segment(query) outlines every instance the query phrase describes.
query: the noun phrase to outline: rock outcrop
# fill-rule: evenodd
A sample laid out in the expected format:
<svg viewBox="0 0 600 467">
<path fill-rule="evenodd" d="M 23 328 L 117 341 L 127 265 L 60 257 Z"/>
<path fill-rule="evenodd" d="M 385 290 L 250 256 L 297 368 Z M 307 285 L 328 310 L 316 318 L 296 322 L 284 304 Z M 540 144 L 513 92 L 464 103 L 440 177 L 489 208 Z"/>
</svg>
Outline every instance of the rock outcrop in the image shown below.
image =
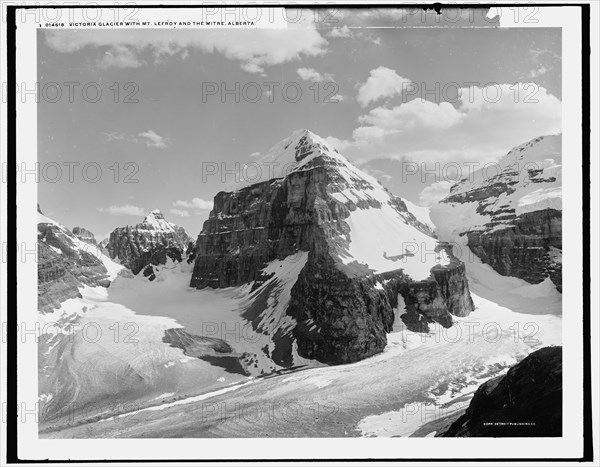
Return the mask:
<svg viewBox="0 0 600 467">
<path fill-rule="evenodd" d="M 510 226 L 499 230 L 467 232 L 468 245 L 474 253 L 491 266 L 502 275 L 519 277 L 530 283 L 538 283 L 548 276 L 560 292 L 562 289 L 562 212 L 554 209 L 544 209 L 523 214 L 513 219 Z"/>
<path fill-rule="evenodd" d="M 439 212 L 447 211 L 437 219 L 441 224 L 451 217 L 458 217 L 462 220 L 457 233 L 467 238 L 467 246 L 486 263 L 502 275 L 518 277 L 532 284 L 537 284 L 549 277 L 558 290 L 562 292 L 562 236 L 561 135 L 539 137 L 513 149 L 495 165 L 480 170 L 452 187 L 449 195 L 434 209 Z"/>
<path fill-rule="evenodd" d="M 486 382 L 479 387 L 465 413 L 459 418 L 445 431 L 435 435 L 445 437 L 562 437 L 562 347 L 545 347 L 534 352 L 510 369 L 506 375 L 494 378 Z"/>
<path fill-rule="evenodd" d="M 70 298 L 82 297 L 78 289 L 83 285 L 107 287 L 110 283 L 109 274 L 101 259 L 98 247 L 81 240 L 66 228 L 42 214 L 38 205 L 38 310 L 42 313 L 47 313 L 59 307 L 61 303 Z"/>
<path fill-rule="evenodd" d="M 166 221 L 162 213 L 158 210 L 152 210 L 142 222 L 134 226 L 119 227 L 112 232 L 106 245 L 106 249 L 111 258 L 130 269 L 135 274 L 141 272 L 151 280 L 155 279 L 153 266 L 166 264 L 169 258 L 175 262 L 180 262 L 189 254 L 193 253 L 194 247 L 193 240 L 189 237 L 183 228 Z"/>
<path fill-rule="evenodd" d="M 296 279 L 285 307 L 285 314 L 293 319 L 294 326 L 270 331 L 296 344 L 298 355 L 328 363 L 342 363 L 356 361 L 382 351 L 387 343 L 386 334 L 392 330 L 399 293 L 407 305 L 405 322 L 412 328 L 426 331 L 428 323 L 436 321 L 445 326 L 451 325 L 453 316 L 464 316 L 473 310 L 463 265 L 433 238 L 429 227 L 408 210 L 402 199 L 392 195 L 372 177 L 353 166 L 324 140 L 305 130 L 301 130 L 276 145 L 259 163 L 268 168 L 272 178 L 264 177 L 256 183 L 233 192 L 219 192 L 214 199 L 214 207 L 197 240 L 197 255 L 190 286 L 221 288 L 253 283 L 256 289 L 273 276 L 265 277 L 264 268 L 276 261 L 291 263 L 300 259 L 305 262 Z M 260 297 L 265 306 L 272 300 L 261 291 Z M 281 362 L 289 361 L 284 355 L 279 355 Z M 256 314 L 256 300 L 251 306 Z"/>
<path fill-rule="evenodd" d="M 98 244 L 92 232 L 82 227 L 76 227 L 73 227 L 72 231 L 73 235 L 74 235 L 80 240 L 90 244 L 96 245 Z"/>
</svg>

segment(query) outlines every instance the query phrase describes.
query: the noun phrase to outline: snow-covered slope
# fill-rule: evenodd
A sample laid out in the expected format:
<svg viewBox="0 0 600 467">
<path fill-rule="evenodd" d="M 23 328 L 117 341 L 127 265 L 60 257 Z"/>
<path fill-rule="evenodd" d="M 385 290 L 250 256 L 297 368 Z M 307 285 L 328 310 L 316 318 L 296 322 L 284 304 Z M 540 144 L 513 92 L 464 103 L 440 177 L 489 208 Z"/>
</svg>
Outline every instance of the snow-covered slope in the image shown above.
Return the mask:
<svg viewBox="0 0 600 467">
<path fill-rule="evenodd" d="M 540 283 L 548 276 L 561 291 L 562 211 L 562 175 L 561 170 L 562 140 L 561 135 L 549 135 L 536 138 L 511 150 L 494 165 L 481 169 L 452 187 L 449 196 L 431 209 L 431 215 L 440 238 L 447 241 L 460 242 L 459 237 L 466 237 L 468 245 L 480 258 L 502 274 L 521 278 L 531 283 Z"/>
<path fill-rule="evenodd" d="M 64 242 L 65 245 L 70 247 L 66 254 L 74 258 L 82 259 L 87 255 L 91 255 L 98 259 L 106 269 L 109 280 L 114 280 L 124 267 L 116 263 L 106 256 L 99 247 L 95 245 L 80 239 L 64 226 L 39 212 L 38 213 L 38 230 L 41 230 L 43 226 L 52 226 L 54 235 Z M 64 254 L 65 251 L 52 245 L 49 241 L 47 236 L 37 236 L 48 248 L 53 250 L 58 254 Z"/>
<path fill-rule="evenodd" d="M 85 285 L 94 286 L 98 285 L 107 286 L 119 273 L 124 268 L 115 263 L 102 252 L 101 248 L 94 244 L 81 240 L 68 229 L 52 219 L 43 214 L 38 209 L 38 307 L 41 313 L 49 313 L 67 299 L 80 296 L 79 288 Z"/>
<path fill-rule="evenodd" d="M 166 233 L 167 232 L 176 232 L 178 228 L 176 225 L 167 221 L 161 211 L 157 209 L 154 209 L 147 215 L 141 223 L 136 226 L 137 230 L 142 230 L 153 231 L 157 234 L 160 232 Z"/>
<path fill-rule="evenodd" d="M 550 208 L 562 210 L 562 139 L 560 135 L 541 136 L 514 148 L 498 161 L 498 163 L 476 171 L 472 175 L 453 186 L 444 202 L 449 203 L 455 202 L 460 203 L 480 201 L 476 211 L 485 218 L 465 225 L 465 229 L 486 228 L 480 221 L 495 222 L 499 229 L 504 225 L 510 225 L 510 214 L 517 216 L 524 213 Z"/>
</svg>

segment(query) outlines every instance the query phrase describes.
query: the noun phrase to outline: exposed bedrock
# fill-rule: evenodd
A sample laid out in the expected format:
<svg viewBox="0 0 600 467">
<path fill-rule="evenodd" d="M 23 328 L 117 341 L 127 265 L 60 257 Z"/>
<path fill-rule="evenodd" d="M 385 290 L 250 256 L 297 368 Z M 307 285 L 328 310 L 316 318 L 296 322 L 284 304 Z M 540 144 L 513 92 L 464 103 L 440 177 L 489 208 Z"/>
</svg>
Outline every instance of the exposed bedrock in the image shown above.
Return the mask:
<svg viewBox="0 0 600 467">
<path fill-rule="evenodd" d="M 166 264 L 169 258 L 174 262 L 181 262 L 185 254 L 193 255 L 194 245 L 184 229 L 166 221 L 162 213 L 157 209 L 148 214 L 142 223 L 136 225 L 116 228 L 110 235 L 106 248 L 110 257 L 131 270 L 135 275 L 141 271 L 151 280 L 155 279 L 153 266 Z"/>
<path fill-rule="evenodd" d="M 44 217 L 38 223 L 38 240 L 37 244 L 38 258 L 38 310 L 43 313 L 47 313 L 59 307 L 61 303 L 68 299 L 82 297 L 78 289 L 83 285 L 107 287 L 110 283 L 108 273 L 99 257 L 97 246 L 91 245 L 87 248 L 80 248 L 75 237 L 72 232 Z"/>
<path fill-rule="evenodd" d="M 97 245 L 97 242 L 92 232 L 82 227 L 77 227 L 77 226 L 72 228 L 72 234 L 80 240 L 90 244 Z"/>
<path fill-rule="evenodd" d="M 468 245 L 476 255 L 502 275 L 518 277 L 530 283 L 535 284 L 542 282 L 546 277 L 550 278 L 560 292 L 562 289 L 562 212 L 554 209 L 546 209 L 522 214 L 511 222 L 511 226 L 497 230 L 485 231 L 467 231 Z"/>
</svg>

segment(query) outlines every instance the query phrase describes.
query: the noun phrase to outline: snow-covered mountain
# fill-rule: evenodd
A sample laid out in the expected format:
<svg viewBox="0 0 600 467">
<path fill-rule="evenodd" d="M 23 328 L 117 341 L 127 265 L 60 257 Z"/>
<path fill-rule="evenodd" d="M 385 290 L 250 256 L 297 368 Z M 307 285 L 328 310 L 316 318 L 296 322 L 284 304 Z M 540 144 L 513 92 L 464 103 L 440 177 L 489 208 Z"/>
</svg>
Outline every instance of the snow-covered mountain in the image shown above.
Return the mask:
<svg viewBox="0 0 600 467">
<path fill-rule="evenodd" d="M 38 206 L 38 310 L 42 313 L 50 313 L 66 300 L 81 296 L 79 289 L 84 285 L 107 287 L 116 276 L 121 268 L 104 255 L 98 246 L 80 239 L 70 230 L 44 215 Z"/>
<path fill-rule="evenodd" d="M 143 274 L 151 280 L 155 277 L 154 266 L 165 264 L 169 258 L 176 262 L 181 262 L 184 258 L 192 255 L 194 248 L 193 241 L 188 235 L 183 228 L 167 221 L 160 210 L 156 209 L 148 214 L 141 223 L 131 226 L 119 227 L 110 234 L 106 247 L 111 258 L 129 268 L 135 275 L 143 270 Z"/>
<path fill-rule="evenodd" d="M 257 330 L 271 333 L 275 344 L 270 356 L 280 364 L 289 362 L 296 346 L 300 356 L 330 363 L 355 361 L 382 351 L 386 344 L 386 335 L 399 317 L 414 329 L 427 330 L 429 322 L 437 321 L 445 326 L 452 325 L 452 315 L 464 316 L 474 309 L 462 265 L 433 236 L 430 228 L 409 210 L 404 200 L 391 194 L 373 177 L 355 167 L 325 140 L 307 130 L 299 130 L 274 146 L 258 163 L 262 170 L 253 180 L 233 192 L 220 192 L 215 196 L 213 209 L 197 241 L 197 256 L 190 286 L 220 288 L 252 283 L 254 292 L 244 315 Z M 406 314 L 402 308 L 398 302 L 406 304 Z"/>
<path fill-rule="evenodd" d="M 150 252 L 164 252 L 164 264 L 150 266 L 152 282 L 101 255 L 94 262 L 84 253 L 94 248 L 51 219 L 40 217 L 39 233 L 48 258 L 40 263 L 39 272 L 56 271 L 40 282 L 40 322 L 65 324 L 70 332 L 55 333 L 39 340 L 39 396 L 41 413 L 40 436 L 54 438 L 147 437 L 150 423 L 153 437 L 273 437 L 283 430 L 291 436 L 433 436 L 460 416 L 473 392 L 490 377 L 499 376 L 537 347 L 561 344 L 561 297 L 550 282 L 532 285 L 513 277 L 503 277 L 480 260 L 463 263 L 431 234 L 429 213 L 390 193 L 373 178 L 356 168 L 322 139 L 307 131 L 298 131 L 277 145 L 266 160 L 288 165 L 279 175 L 215 196 L 214 208 L 198 238 L 195 264 L 184 261 L 184 249 L 174 239 L 180 230 L 155 211 L 137 226 L 118 229 L 111 235 L 112 247 L 131 258 L 156 259 Z M 317 423 L 312 408 L 292 421 L 280 413 L 271 418 L 232 421 L 220 411 L 197 416 L 204 408 L 250 404 L 269 407 L 275 393 L 282 407 L 298 403 L 305 407 L 336 407 L 335 414 L 322 413 Z M 459 235 L 461 222 L 475 225 L 467 210 L 498 200 L 484 198 L 486 202 L 441 202 L 443 222 L 435 225 L 443 240 L 468 239 Z M 122 402 L 125 425 L 105 422 L 114 417 L 114 400 Z M 497 379 L 483 385 L 495 391 L 501 404 L 510 385 L 491 387 Z M 483 330 L 491 322 L 500 327 L 494 344 Z M 534 313 L 539 328 L 533 338 L 528 327 Z M 92 403 L 101 408 L 92 414 L 83 409 Z M 169 255 L 172 247 L 180 252 L 181 262 Z M 454 317 L 468 315 L 476 306 L 478 310 L 465 320 Z M 59 408 L 68 405 L 74 410 L 61 414 Z M 433 410 L 441 417 L 423 417 Z M 334 368 L 325 364 L 352 363 Z"/>
<path fill-rule="evenodd" d="M 562 259 L 562 139 L 560 134 L 538 137 L 511 150 L 495 165 L 476 171 L 472 177 L 464 179 L 452 187 L 449 196 L 431 209 L 431 215 L 438 228 L 438 233 L 443 240 L 465 243 L 479 257 L 503 275 L 519 277 L 533 284 L 539 283 L 548 278 L 561 290 Z"/>
</svg>

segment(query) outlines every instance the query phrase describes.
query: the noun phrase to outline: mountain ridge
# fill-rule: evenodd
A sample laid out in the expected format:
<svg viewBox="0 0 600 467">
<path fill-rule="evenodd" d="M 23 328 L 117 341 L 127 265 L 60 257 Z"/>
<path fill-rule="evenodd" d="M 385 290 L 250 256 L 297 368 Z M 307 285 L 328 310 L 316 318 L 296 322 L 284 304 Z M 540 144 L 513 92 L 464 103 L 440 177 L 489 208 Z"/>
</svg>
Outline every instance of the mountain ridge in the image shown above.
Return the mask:
<svg viewBox="0 0 600 467">
<path fill-rule="evenodd" d="M 81 297 L 80 288 L 85 285 L 107 287 L 118 273 L 118 268 L 106 257 L 95 243 L 88 242 L 57 222 L 43 214 L 38 204 L 37 240 L 38 260 L 38 310 L 42 313 L 49 313 L 60 307 L 61 303 L 68 299 Z M 91 232 L 85 231 L 93 236 Z"/>
<path fill-rule="evenodd" d="M 446 240 L 452 239 L 460 244 L 466 238 L 466 245 L 478 256 L 501 274 L 518 277 L 536 285 L 549 277 L 558 290 L 562 292 L 562 135 L 539 136 L 514 148 L 499 160 L 494 175 L 486 174 L 483 168 L 473 174 L 473 180 L 465 179 L 451 187 L 450 194 L 431 209 L 431 215 L 436 218 Z"/>
</svg>

